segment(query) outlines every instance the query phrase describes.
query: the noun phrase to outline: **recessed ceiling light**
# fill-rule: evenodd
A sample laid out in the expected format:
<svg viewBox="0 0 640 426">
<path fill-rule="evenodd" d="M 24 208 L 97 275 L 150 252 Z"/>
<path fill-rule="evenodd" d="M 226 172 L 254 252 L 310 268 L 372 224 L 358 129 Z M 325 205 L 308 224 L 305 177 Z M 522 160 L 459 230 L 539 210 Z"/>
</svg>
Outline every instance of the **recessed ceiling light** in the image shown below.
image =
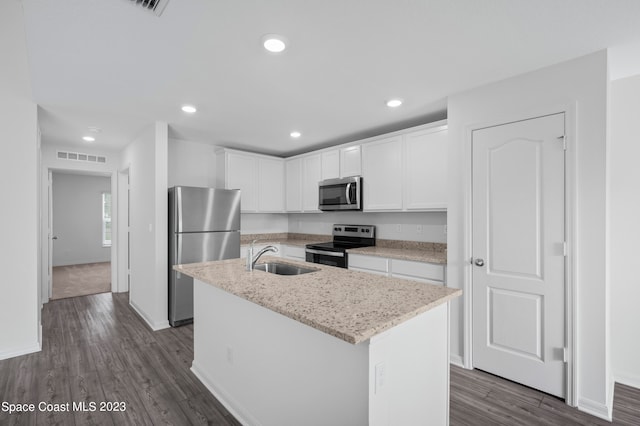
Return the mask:
<svg viewBox="0 0 640 426">
<path fill-rule="evenodd" d="M 290 133 L 290 136 L 293 138 L 297 138 L 301 137 L 301 133 L 297 131 L 294 131 Z"/>
<path fill-rule="evenodd" d="M 91 136 L 84 136 L 82 139 L 87 142 L 91 142 L 95 141 L 95 138 Z"/>
<path fill-rule="evenodd" d="M 386 105 L 389 107 L 394 108 L 398 107 L 403 104 L 402 100 L 398 99 L 392 99 L 388 101 L 387 101 Z"/>
<path fill-rule="evenodd" d="M 287 46 L 287 42 L 285 38 L 279 35 L 273 34 L 267 34 L 262 39 L 263 45 L 266 50 L 273 53 L 279 53 L 285 50 Z"/>
<path fill-rule="evenodd" d="M 198 110 L 193 106 L 189 105 L 185 105 L 181 108 L 183 112 L 190 113 L 194 113 Z"/>
</svg>

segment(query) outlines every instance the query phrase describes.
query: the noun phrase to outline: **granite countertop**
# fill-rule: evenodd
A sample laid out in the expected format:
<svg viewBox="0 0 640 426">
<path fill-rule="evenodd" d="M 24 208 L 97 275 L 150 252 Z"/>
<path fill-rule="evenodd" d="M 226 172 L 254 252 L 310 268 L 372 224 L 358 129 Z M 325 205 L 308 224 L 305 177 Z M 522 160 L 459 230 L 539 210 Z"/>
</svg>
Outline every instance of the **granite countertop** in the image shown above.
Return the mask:
<svg viewBox="0 0 640 426">
<path fill-rule="evenodd" d="M 399 248 L 376 246 L 374 246 L 347 250 L 349 254 L 358 254 L 396 259 L 423 262 L 446 265 L 447 261 L 447 256 L 446 251 L 440 251 L 416 248 Z"/>
<path fill-rule="evenodd" d="M 304 234 L 290 233 L 275 233 L 273 234 L 245 234 L 241 235 L 241 245 L 249 245 L 253 240 L 257 240 L 256 245 L 259 247 L 270 244 L 282 244 L 292 246 L 304 247 L 308 244 L 315 244 L 323 242 L 331 241 L 333 237 L 330 235 Z"/>
<path fill-rule="evenodd" d="M 441 264 L 446 264 L 447 260 L 446 243 L 419 242 L 395 240 L 378 239 L 375 246 L 348 250 L 348 253 L 422 262 Z M 243 234 L 241 237 L 241 245 L 249 245 L 254 240 L 258 240 L 256 245 L 261 246 L 269 244 L 283 244 L 293 246 L 304 247 L 308 244 L 314 244 L 331 241 L 334 238 L 330 235 L 307 234 L 295 233 L 276 233 L 272 234 Z"/>
<path fill-rule="evenodd" d="M 257 270 L 251 272 L 245 271 L 245 259 L 234 259 L 174 266 L 174 269 L 201 281 L 353 344 L 357 344 L 435 307 L 461 295 L 462 290 L 387 277 L 318 264 L 314 264 L 269 256 L 264 256 L 259 263 L 272 261 L 290 264 L 318 270 L 311 273 L 292 276 L 277 275 Z"/>
</svg>

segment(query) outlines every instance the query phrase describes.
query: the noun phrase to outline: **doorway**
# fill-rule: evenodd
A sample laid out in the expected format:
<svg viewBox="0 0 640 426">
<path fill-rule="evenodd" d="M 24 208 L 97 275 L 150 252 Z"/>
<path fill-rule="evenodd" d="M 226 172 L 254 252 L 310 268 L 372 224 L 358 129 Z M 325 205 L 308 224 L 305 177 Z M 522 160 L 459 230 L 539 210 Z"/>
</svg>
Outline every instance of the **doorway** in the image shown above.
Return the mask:
<svg viewBox="0 0 640 426">
<path fill-rule="evenodd" d="M 50 292 L 51 300 L 107 292 L 112 290 L 111 258 L 112 236 L 112 208 L 111 179 L 109 175 L 89 174 L 73 171 L 52 171 L 51 176 L 50 214 L 52 235 L 51 240 L 51 287 Z"/>
<path fill-rule="evenodd" d="M 565 298 L 566 291 L 565 272 L 566 243 L 565 218 L 565 113 L 558 113 L 472 131 L 472 269 L 473 367 L 489 372 L 563 398 L 567 397 Z"/>
</svg>

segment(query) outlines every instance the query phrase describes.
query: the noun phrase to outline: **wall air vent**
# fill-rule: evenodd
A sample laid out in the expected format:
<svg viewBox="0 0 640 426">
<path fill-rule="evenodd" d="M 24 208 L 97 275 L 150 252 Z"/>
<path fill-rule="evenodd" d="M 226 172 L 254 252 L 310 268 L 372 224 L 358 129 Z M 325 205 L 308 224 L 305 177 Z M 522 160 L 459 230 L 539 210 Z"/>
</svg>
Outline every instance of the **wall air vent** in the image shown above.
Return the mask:
<svg viewBox="0 0 640 426">
<path fill-rule="evenodd" d="M 163 12 L 169 0 L 129 0 L 134 4 L 142 7 L 150 11 L 154 12 L 156 16 L 160 16 Z"/>
<path fill-rule="evenodd" d="M 56 154 L 57 159 L 66 160 L 80 161 L 84 162 L 106 164 L 106 156 L 101 156 L 81 153 L 61 151 L 57 151 L 57 156 Z"/>
</svg>

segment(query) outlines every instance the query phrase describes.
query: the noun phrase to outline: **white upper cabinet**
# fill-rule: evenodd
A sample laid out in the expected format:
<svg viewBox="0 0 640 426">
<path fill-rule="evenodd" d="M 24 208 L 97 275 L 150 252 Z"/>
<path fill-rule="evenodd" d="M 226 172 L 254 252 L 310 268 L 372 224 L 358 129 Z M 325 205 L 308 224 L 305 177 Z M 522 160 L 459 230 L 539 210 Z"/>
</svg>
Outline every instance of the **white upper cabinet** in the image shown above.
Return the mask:
<svg viewBox="0 0 640 426">
<path fill-rule="evenodd" d="M 318 186 L 318 182 L 322 180 L 321 154 L 313 154 L 303 157 L 302 158 L 302 207 L 304 212 L 318 212 L 318 197 L 319 193 Z"/>
<path fill-rule="evenodd" d="M 321 175 L 322 180 L 328 179 L 339 178 L 340 176 L 340 154 L 339 150 L 333 150 L 329 151 L 326 151 L 321 154 L 321 163 L 322 171 Z"/>
<path fill-rule="evenodd" d="M 326 151 L 322 152 L 321 156 L 322 174 L 322 180 L 329 179 L 361 175 L 361 147 L 357 145 L 343 148 Z"/>
<path fill-rule="evenodd" d="M 404 136 L 404 199 L 404 209 L 409 210 L 424 210 L 447 209 L 447 152 L 448 148 L 447 141 L 448 130 L 442 127 L 409 133 Z"/>
<path fill-rule="evenodd" d="M 280 158 L 226 149 L 218 150 L 216 174 L 218 187 L 242 190 L 242 212 L 318 212 L 318 182 L 327 179 L 363 176 L 363 211 L 430 211 L 447 210 L 447 162 L 448 144 L 446 120 L 434 124 L 396 132 L 374 139 L 362 140 L 360 144 L 313 152 L 285 160 Z"/>
<path fill-rule="evenodd" d="M 362 171 L 361 164 L 361 149 L 360 145 L 356 145 L 340 149 L 340 176 L 342 177 L 357 176 L 361 175 Z"/>
<path fill-rule="evenodd" d="M 362 144 L 362 171 L 364 191 L 364 211 L 415 211 L 446 210 L 447 206 L 446 184 L 447 180 L 447 129 L 446 124 L 436 127 L 410 132 L 368 143 Z"/>
<path fill-rule="evenodd" d="M 286 160 L 286 212 L 302 212 L 302 158 L 294 158 L 292 159 Z"/>
<path fill-rule="evenodd" d="M 241 189 L 241 211 L 246 213 L 265 212 L 284 212 L 284 160 L 274 157 L 269 157 L 225 149 L 217 152 L 217 186 L 228 189 Z"/>
<path fill-rule="evenodd" d="M 276 158 L 268 158 L 260 157 L 258 160 L 258 209 L 261 212 L 283 212 L 285 209 L 285 198 L 284 194 L 285 180 L 285 169 L 284 160 Z"/>
<path fill-rule="evenodd" d="M 396 136 L 367 143 L 362 145 L 362 171 L 364 192 L 363 197 L 364 210 L 401 210 L 403 205 L 402 190 L 403 175 L 402 170 L 402 136 Z"/>
<path fill-rule="evenodd" d="M 217 171 L 222 182 L 221 186 L 227 189 L 241 189 L 241 212 L 255 212 L 258 208 L 257 190 L 256 185 L 258 165 L 257 157 L 247 154 L 225 151 L 222 155 L 222 163 L 223 167 L 218 167 Z"/>
</svg>

